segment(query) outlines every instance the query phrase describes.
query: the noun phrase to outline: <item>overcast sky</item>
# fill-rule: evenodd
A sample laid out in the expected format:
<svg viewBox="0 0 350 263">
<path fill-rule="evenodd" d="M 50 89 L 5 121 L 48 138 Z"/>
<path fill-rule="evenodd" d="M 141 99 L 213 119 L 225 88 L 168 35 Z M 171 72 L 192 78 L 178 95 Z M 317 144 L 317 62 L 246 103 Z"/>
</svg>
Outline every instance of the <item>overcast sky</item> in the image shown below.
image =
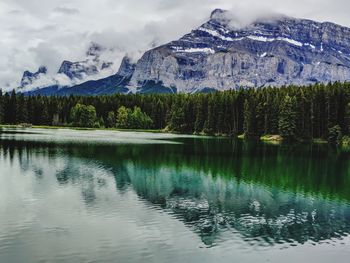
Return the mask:
<svg viewBox="0 0 350 263">
<path fill-rule="evenodd" d="M 0 87 L 4 88 L 9 85 L 13 87 L 17 85 L 24 70 L 36 71 L 40 65 L 47 65 L 51 74 L 56 72 L 64 59 L 75 61 L 83 58 L 85 50 L 90 42 L 94 41 L 107 47 L 116 49 L 115 58 L 116 66 L 123 55 L 127 52 L 136 57 L 144 51 L 153 46 L 165 43 L 181 36 L 208 19 L 212 10 L 218 8 L 233 10 L 241 18 L 251 18 L 265 12 L 271 12 L 321 21 L 330 21 L 350 27 L 350 17 L 349 12 L 350 0 L 221 0 L 0 0 Z"/>
</svg>

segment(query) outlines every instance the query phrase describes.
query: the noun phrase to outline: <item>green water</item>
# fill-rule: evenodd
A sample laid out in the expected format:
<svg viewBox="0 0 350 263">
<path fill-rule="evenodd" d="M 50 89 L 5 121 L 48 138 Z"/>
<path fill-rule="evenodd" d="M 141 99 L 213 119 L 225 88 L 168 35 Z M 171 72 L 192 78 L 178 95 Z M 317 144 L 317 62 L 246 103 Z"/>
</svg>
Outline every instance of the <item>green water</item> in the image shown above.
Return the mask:
<svg viewBox="0 0 350 263">
<path fill-rule="evenodd" d="M 271 145 L 260 143 L 246 143 L 234 140 L 150 133 L 25 129 L 3 129 L 0 133 L 0 262 L 217 262 L 350 262 L 350 152 L 342 151 L 323 145 Z"/>
</svg>

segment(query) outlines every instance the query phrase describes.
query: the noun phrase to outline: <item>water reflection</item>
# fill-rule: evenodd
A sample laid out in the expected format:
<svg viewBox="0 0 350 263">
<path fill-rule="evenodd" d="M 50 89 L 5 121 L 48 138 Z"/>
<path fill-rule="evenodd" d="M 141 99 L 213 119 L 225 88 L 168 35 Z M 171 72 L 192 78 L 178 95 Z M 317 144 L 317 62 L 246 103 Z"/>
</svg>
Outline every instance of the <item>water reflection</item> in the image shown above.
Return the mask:
<svg viewBox="0 0 350 263">
<path fill-rule="evenodd" d="M 0 164 L 10 163 L 7 170 L 0 166 L 1 175 L 5 184 L 9 176 L 8 172 L 33 176 L 37 182 L 31 183 L 38 193 L 45 196 L 49 190 L 57 186 L 63 188 L 75 187 L 79 189 L 80 197 L 88 208 L 113 216 L 113 200 L 108 195 L 113 191 L 123 196 L 133 191 L 153 209 L 159 209 L 174 216 L 200 237 L 201 241 L 208 247 L 219 246 L 225 242 L 235 240 L 251 247 L 268 247 L 278 245 L 288 247 L 309 242 L 316 244 L 324 242 L 333 242 L 349 235 L 350 223 L 349 161 L 347 152 L 337 152 L 322 146 L 274 146 L 261 144 L 245 143 L 223 139 L 204 139 L 182 138 L 175 140 L 176 144 L 106 145 L 79 143 L 61 143 L 5 139 L 0 140 Z M 129 207 L 126 199 L 124 209 L 134 209 Z M 73 200 L 62 198 L 63 202 L 69 202 Z M 101 199 L 109 201 L 102 205 Z M 20 172 L 13 168 L 18 165 Z"/>
</svg>

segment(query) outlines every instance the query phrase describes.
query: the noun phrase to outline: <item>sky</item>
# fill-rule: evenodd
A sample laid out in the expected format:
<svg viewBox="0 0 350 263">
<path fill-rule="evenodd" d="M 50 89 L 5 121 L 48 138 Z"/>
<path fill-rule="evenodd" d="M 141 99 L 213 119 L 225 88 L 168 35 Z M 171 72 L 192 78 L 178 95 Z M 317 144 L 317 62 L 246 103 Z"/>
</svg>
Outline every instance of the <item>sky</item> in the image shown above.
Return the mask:
<svg viewBox="0 0 350 263">
<path fill-rule="evenodd" d="M 89 44 L 93 41 L 113 50 L 110 55 L 114 65 L 114 72 L 118 69 L 122 57 L 127 54 L 135 59 L 139 58 L 144 51 L 178 38 L 204 23 L 210 16 L 211 11 L 217 8 L 228 9 L 240 19 L 246 22 L 266 13 L 277 13 L 294 17 L 333 22 L 350 27 L 350 17 L 348 13 L 350 6 L 350 0 L 212 0 L 29 0 L 0 0 L 0 87 L 4 90 L 17 87 L 24 70 L 36 71 L 41 64 L 47 66 L 50 74 L 55 74 L 63 60 L 77 61 L 82 60 Z"/>
</svg>

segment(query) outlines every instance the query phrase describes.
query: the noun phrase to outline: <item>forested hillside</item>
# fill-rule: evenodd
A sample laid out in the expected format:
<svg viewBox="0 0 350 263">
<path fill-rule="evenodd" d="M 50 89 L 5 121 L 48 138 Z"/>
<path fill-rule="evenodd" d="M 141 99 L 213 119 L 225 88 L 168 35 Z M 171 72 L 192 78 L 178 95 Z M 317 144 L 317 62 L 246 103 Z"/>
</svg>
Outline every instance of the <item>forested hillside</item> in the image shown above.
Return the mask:
<svg viewBox="0 0 350 263">
<path fill-rule="evenodd" d="M 183 94 L 163 95 L 159 94 L 145 95 L 123 95 L 80 97 L 79 96 L 59 97 L 32 96 L 27 97 L 13 93 L 0 95 L 0 124 L 12 124 L 29 123 L 35 125 L 47 125 L 101 127 L 167 129 L 174 132 L 196 134 L 224 135 L 235 136 L 244 133 L 247 139 L 269 134 L 278 134 L 287 139 L 297 139 L 330 138 L 336 141 L 340 136 L 349 134 L 350 116 L 350 84 L 336 83 L 325 85 L 321 84 L 305 87 L 292 86 L 279 88 L 245 89 L 205 94 Z M 86 120 L 82 121 L 77 118 L 77 106 Z M 84 115 L 85 110 L 90 113 Z"/>
</svg>

